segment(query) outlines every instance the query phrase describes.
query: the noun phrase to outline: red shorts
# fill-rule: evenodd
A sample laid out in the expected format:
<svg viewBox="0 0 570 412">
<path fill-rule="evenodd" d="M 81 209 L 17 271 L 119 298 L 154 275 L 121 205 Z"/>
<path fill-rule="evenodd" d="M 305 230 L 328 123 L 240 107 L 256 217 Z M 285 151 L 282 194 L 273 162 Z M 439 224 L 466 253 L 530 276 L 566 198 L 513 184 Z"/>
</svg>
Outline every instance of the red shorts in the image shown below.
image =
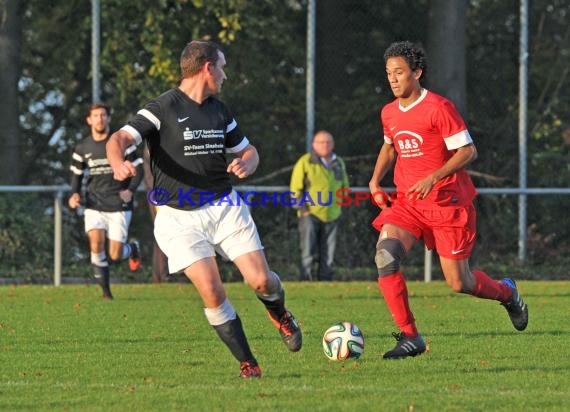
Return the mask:
<svg viewBox="0 0 570 412">
<path fill-rule="evenodd" d="M 383 209 L 371 225 L 380 232 L 384 224 L 391 224 L 411 232 L 418 240 L 423 237 L 427 249 L 435 249 L 440 256 L 448 259 L 461 260 L 469 258 L 474 245 L 476 234 L 476 213 L 475 208 L 472 204 L 465 206 L 441 207 L 433 209 L 418 209 L 408 202 L 400 201 L 393 203 L 392 207 Z"/>
</svg>

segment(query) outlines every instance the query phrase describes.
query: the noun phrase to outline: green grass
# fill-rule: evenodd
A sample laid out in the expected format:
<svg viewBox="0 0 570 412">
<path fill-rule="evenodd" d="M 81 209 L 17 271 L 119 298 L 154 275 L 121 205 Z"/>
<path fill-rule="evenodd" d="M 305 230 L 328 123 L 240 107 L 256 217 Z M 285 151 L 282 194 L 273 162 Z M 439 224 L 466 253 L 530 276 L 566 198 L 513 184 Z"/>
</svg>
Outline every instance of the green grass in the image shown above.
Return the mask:
<svg viewBox="0 0 570 412">
<path fill-rule="evenodd" d="M 429 351 L 420 357 L 397 361 L 382 361 L 381 354 L 394 345 L 392 321 L 374 282 L 315 283 L 285 283 L 289 307 L 303 324 L 304 346 L 300 353 L 289 354 L 253 293 L 242 283 L 227 284 L 227 291 L 244 324 L 251 346 L 263 369 L 263 379 L 247 381 L 237 378 L 238 365 L 205 320 L 199 297 L 190 284 L 139 285 L 114 285 L 115 301 L 100 301 L 97 286 L 12 286 L 0 288 L 0 410 L 145 411 L 285 410 L 290 411 L 411 411 L 568 410 L 570 403 L 570 282 L 554 281 L 518 283 L 531 312 L 528 330 L 516 333 L 499 303 L 454 294 L 442 283 L 409 282 L 411 301 L 420 328 L 429 345 Z M 322 332 L 339 320 L 351 320 L 361 328 L 365 337 L 365 352 L 358 361 L 332 362 L 325 359 L 321 344 Z"/>
</svg>

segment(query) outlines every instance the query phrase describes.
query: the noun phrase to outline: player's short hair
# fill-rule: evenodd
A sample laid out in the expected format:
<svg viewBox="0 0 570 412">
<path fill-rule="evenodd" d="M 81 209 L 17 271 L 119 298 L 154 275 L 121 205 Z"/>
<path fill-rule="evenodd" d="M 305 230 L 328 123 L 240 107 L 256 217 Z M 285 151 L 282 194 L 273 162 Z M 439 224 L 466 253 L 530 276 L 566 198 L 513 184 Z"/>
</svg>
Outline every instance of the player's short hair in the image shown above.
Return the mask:
<svg viewBox="0 0 570 412">
<path fill-rule="evenodd" d="M 90 105 L 86 117 L 88 117 L 90 116 L 92 111 L 99 109 L 103 109 L 105 110 L 107 115 L 110 116 L 111 114 L 111 110 L 109 106 L 101 102 L 97 102 Z"/>
<path fill-rule="evenodd" d="M 209 62 L 215 65 L 218 60 L 218 51 L 222 52 L 222 51 L 219 45 L 210 41 L 205 41 L 195 40 L 188 43 L 181 53 L 180 64 L 181 74 L 182 78 L 192 77 L 198 73 L 205 63 Z"/>
<path fill-rule="evenodd" d="M 424 78 L 427 72 L 427 59 L 425 51 L 420 45 L 407 41 L 403 41 L 401 42 L 394 42 L 387 48 L 384 54 L 384 60 L 386 63 L 388 59 L 392 57 L 401 57 L 405 59 L 412 71 L 419 69 L 423 70 L 420 79 Z"/>
</svg>

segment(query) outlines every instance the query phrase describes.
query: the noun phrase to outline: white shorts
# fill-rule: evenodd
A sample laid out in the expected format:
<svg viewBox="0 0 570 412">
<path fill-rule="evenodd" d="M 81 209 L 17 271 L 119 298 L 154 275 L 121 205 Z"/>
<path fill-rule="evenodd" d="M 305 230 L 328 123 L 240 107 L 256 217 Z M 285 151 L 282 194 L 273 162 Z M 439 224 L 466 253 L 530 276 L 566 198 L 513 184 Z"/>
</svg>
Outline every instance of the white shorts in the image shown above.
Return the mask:
<svg viewBox="0 0 570 412">
<path fill-rule="evenodd" d="M 195 262 L 207 257 L 213 257 L 217 253 L 233 261 L 240 256 L 247 253 L 263 249 L 255 224 L 247 207 L 236 192 L 232 191 L 229 197 L 232 201 L 218 204 L 214 200 L 211 204 L 192 210 L 180 210 L 165 206 L 158 206 L 154 226 L 154 234 L 159 247 L 168 256 L 169 273 L 175 273 L 185 269 Z"/>
<path fill-rule="evenodd" d="M 132 216 L 132 211 L 108 212 L 104 212 L 91 209 L 86 209 L 84 213 L 85 232 L 95 229 L 101 229 L 106 231 L 106 235 L 108 239 L 125 243 L 128 238 L 128 230 Z"/>
</svg>

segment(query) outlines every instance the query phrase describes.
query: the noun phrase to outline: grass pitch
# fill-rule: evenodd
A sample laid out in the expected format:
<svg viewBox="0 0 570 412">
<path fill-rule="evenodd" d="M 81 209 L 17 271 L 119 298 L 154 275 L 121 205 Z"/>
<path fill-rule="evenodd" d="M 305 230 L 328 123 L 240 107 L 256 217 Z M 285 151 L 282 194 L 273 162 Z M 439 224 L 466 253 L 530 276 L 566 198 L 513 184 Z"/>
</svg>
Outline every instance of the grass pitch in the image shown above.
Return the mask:
<svg viewBox="0 0 570 412">
<path fill-rule="evenodd" d="M 252 411 L 256 410 L 319 411 L 409 411 L 570 410 L 570 281 L 547 282 L 519 282 L 520 292 L 529 306 L 530 324 L 525 332 L 515 332 L 504 309 L 498 303 L 455 294 L 442 282 L 425 283 L 409 282 L 411 302 L 420 329 L 430 348 L 425 355 L 398 361 L 382 361 L 381 354 L 396 344 L 390 333 L 396 329 L 374 282 L 312 283 L 286 282 L 287 305 L 302 323 L 305 344 L 299 353 L 289 353 L 253 293 L 242 283 L 227 284 L 228 295 L 240 315 L 253 350 L 265 374 L 261 380 L 239 380 L 238 365 L 204 318 L 199 297 L 191 284 L 140 285 L 114 285 L 115 301 L 102 301 L 97 286 L 13 286 L 0 288 L 0 410 L 13 411 L 126 411 Z M 322 353 L 321 336 L 328 327 L 340 320 L 354 321 L 363 331 L 366 351 L 358 361 L 329 362 Z"/>
</svg>

